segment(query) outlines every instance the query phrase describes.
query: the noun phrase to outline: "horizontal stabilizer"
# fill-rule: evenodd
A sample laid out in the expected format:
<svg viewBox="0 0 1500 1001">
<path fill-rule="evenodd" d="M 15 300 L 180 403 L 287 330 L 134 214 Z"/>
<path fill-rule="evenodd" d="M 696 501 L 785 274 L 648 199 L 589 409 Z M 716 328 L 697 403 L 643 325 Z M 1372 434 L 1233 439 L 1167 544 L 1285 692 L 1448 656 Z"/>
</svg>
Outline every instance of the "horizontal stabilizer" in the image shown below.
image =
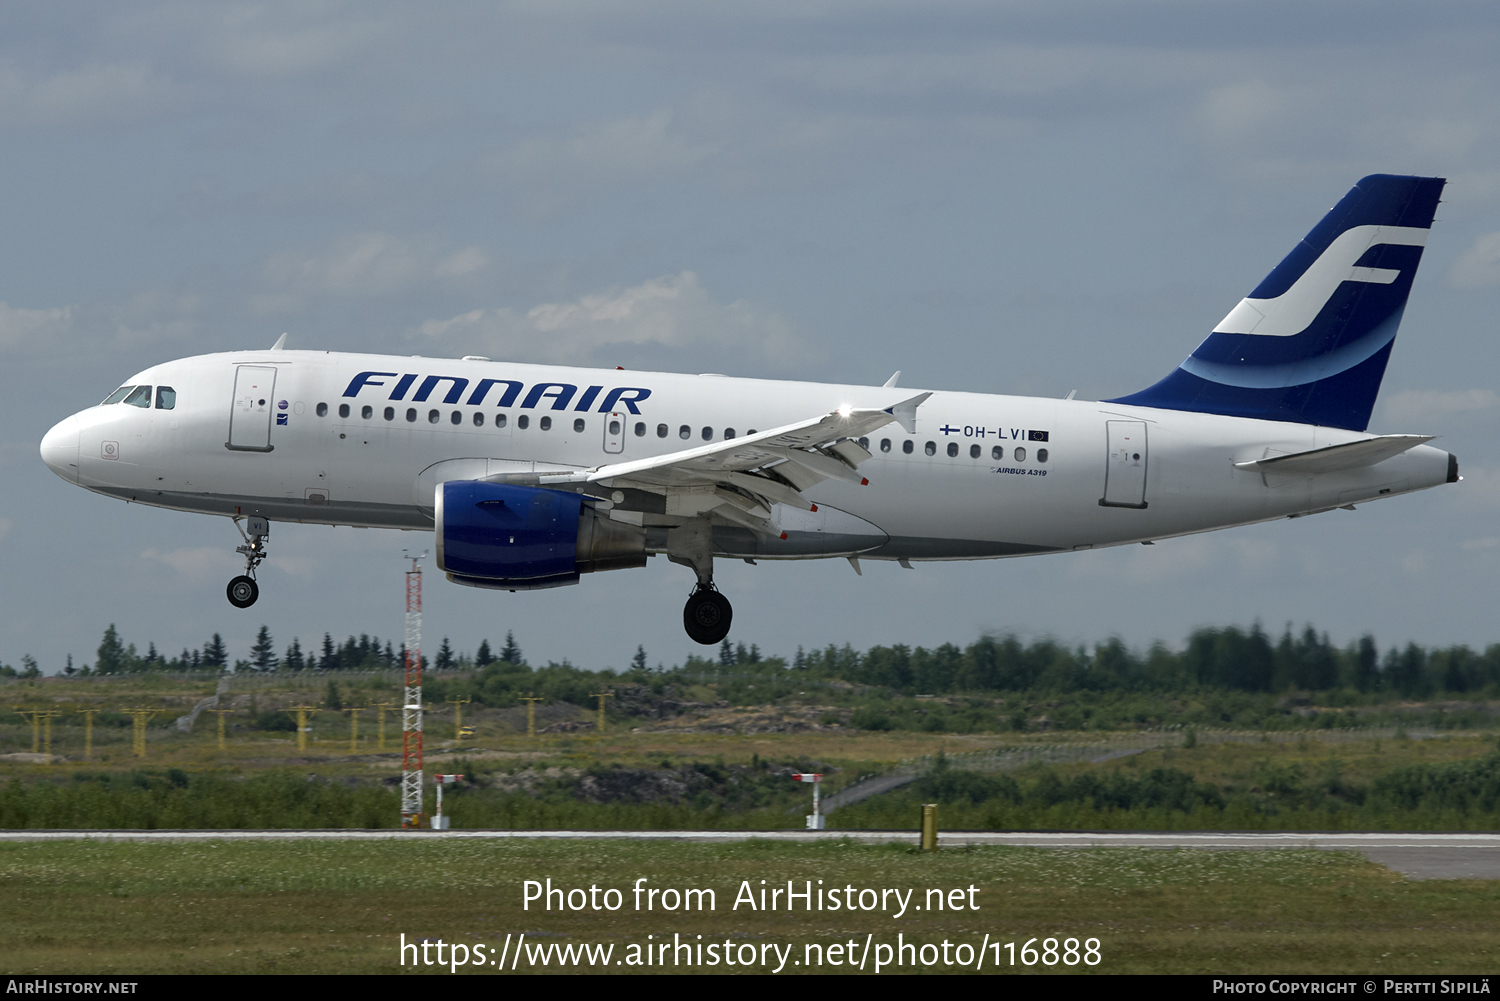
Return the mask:
<svg viewBox="0 0 1500 1001">
<path fill-rule="evenodd" d="M 1432 440 L 1434 436 L 1414 435 L 1386 435 L 1297 453 L 1277 455 L 1261 459 L 1235 463 L 1236 468 L 1269 474 L 1296 475 L 1302 476 L 1333 472 L 1373 465 Z"/>
</svg>

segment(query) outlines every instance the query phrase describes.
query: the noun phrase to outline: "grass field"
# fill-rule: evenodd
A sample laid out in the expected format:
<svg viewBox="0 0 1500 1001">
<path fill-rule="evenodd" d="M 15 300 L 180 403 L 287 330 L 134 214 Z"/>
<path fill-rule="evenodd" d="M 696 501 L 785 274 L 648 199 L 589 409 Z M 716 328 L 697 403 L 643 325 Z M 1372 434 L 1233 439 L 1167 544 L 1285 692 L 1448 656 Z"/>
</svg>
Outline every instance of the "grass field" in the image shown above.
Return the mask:
<svg viewBox="0 0 1500 1001">
<path fill-rule="evenodd" d="M 324 843 L 94 843 L 0 844 L 0 935 L 5 973 L 450 973 L 398 946 L 429 939 L 428 959 L 436 962 L 435 940 L 466 945 L 464 973 L 493 973 L 501 947 L 520 972 L 771 972 L 784 957 L 782 972 L 852 972 L 844 954 L 864 955 L 870 973 L 884 946 L 931 944 L 926 953 L 908 951 L 903 972 L 970 972 L 988 934 L 984 971 L 1005 973 L 1484 973 L 1500 967 L 1500 882 L 1409 882 L 1353 854 L 1321 851 L 1065 850 L 983 847 L 919 854 L 907 845 L 564 842 Z M 897 918 L 897 898 L 887 895 L 885 911 L 766 911 L 734 905 L 739 888 L 784 887 L 787 880 L 844 889 L 913 890 L 906 913 Z M 524 881 L 550 878 L 556 888 L 600 887 L 599 911 L 523 910 Z M 631 887 L 644 877 L 643 888 L 714 890 L 714 909 L 693 910 L 635 909 Z M 646 965 L 641 947 L 675 939 L 693 947 L 717 945 L 721 963 Z M 541 962 L 535 952 L 581 944 L 615 947 L 606 962 Z M 1020 949 L 1032 938 L 1061 940 L 1054 965 L 1022 966 Z M 930 890 L 945 891 L 962 909 L 917 911 Z M 1068 938 L 1081 940 L 1072 966 L 1063 963 Z M 621 890 L 618 911 L 603 910 L 610 888 Z M 1083 948 L 1097 938 L 1097 965 L 1086 965 Z M 722 963 L 726 943 L 744 966 Z"/>
</svg>

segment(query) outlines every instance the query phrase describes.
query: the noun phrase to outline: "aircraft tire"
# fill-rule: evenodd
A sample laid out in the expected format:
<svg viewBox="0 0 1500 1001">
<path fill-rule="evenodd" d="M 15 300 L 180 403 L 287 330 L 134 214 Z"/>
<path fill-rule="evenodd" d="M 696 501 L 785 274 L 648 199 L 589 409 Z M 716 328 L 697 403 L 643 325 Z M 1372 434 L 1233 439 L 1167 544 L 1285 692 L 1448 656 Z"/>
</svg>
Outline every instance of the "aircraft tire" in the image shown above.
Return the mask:
<svg viewBox="0 0 1500 1001">
<path fill-rule="evenodd" d="M 727 598 L 717 591 L 704 589 L 693 592 L 684 609 L 684 627 L 690 638 L 702 645 L 715 645 L 723 641 L 730 630 L 732 619 L 732 607 Z"/>
<path fill-rule="evenodd" d="M 226 593 L 229 602 L 237 608 L 247 608 L 255 604 L 258 598 L 258 586 L 254 580 L 248 576 L 242 575 L 231 580 L 227 586 Z"/>
</svg>

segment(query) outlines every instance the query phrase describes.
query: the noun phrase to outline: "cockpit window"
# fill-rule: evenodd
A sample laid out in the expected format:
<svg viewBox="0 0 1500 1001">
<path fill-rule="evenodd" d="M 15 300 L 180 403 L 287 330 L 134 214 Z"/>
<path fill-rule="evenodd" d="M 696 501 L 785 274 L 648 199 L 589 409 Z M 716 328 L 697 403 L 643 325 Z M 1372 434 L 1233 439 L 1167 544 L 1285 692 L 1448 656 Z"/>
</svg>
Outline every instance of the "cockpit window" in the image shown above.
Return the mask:
<svg viewBox="0 0 1500 1001">
<path fill-rule="evenodd" d="M 158 386 L 156 393 L 156 409 L 170 410 L 175 408 L 175 391 L 172 387 L 162 386 Z"/>
<path fill-rule="evenodd" d="M 132 386 L 122 386 L 106 398 L 101 405 L 106 405 L 119 403 L 131 391 L 137 387 Z"/>
<path fill-rule="evenodd" d="M 123 401 L 125 404 L 147 409 L 151 406 L 151 386 L 136 386 L 126 397 Z"/>
</svg>

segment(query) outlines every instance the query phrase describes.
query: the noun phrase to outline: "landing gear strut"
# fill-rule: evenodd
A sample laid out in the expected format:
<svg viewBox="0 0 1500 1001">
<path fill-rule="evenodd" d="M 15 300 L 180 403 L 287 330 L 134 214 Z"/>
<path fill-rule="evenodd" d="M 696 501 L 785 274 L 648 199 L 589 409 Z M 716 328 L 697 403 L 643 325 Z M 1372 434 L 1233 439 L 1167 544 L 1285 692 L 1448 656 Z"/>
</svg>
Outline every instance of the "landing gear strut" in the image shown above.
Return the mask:
<svg viewBox="0 0 1500 1001">
<path fill-rule="evenodd" d="M 712 527 L 707 517 L 698 517 L 668 530 L 667 549 L 669 561 L 692 568 L 697 578 L 697 583 L 684 608 L 684 627 L 690 638 L 701 645 L 716 645 L 723 641 L 730 630 L 732 615 L 731 603 L 718 591 L 713 582 Z"/>
<path fill-rule="evenodd" d="M 266 556 L 266 540 L 269 534 L 269 524 L 266 518 L 254 517 L 246 518 L 246 528 L 240 528 L 240 517 L 235 517 L 234 522 L 235 526 L 245 540 L 245 544 L 237 548 L 236 552 L 246 557 L 246 573 L 229 581 L 226 592 L 229 602 L 237 608 L 248 608 L 258 600 L 259 589 L 254 577 L 257 567 Z"/>
<path fill-rule="evenodd" d="M 732 618 L 732 607 L 727 598 L 715 589 L 712 583 L 699 584 L 689 598 L 684 609 L 684 624 L 689 637 L 700 644 L 715 645 L 724 640 L 730 630 Z"/>
</svg>

